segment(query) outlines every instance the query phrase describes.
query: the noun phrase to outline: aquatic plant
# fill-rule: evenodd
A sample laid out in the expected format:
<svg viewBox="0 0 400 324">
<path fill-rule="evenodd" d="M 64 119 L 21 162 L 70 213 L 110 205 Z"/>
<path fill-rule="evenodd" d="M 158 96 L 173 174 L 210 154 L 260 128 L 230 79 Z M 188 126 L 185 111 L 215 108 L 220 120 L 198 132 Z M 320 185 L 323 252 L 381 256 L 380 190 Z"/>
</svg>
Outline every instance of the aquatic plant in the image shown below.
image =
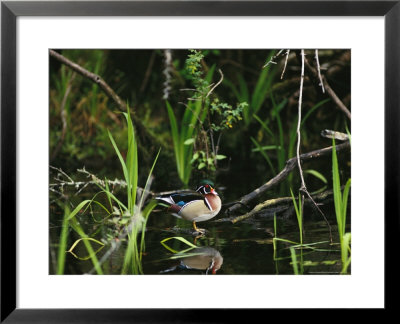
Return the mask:
<svg viewBox="0 0 400 324">
<path fill-rule="evenodd" d="M 302 246 L 303 242 L 303 205 L 304 201 L 303 201 L 300 193 L 299 192 L 298 202 L 296 202 L 296 200 L 292 191 L 292 189 L 290 189 L 292 199 L 295 210 L 296 215 L 298 223 L 299 231 L 300 243 Z"/>
<path fill-rule="evenodd" d="M 220 185 L 227 203 L 239 200 L 241 209 L 228 209 L 219 222 L 210 225 L 216 232 L 208 236 L 223 245 L 233 239 L 251 236 L 246 230 L 246 224 L 241 227 L 235 226 L 236 233 L 224 228 L 229 226 L 224 216 L 240 221 L 245 205 L 250 209 L 264 198 L 267 190 L 278 199 L 283 197 L 293 211 L 292 199 L 299 206 L 298 191 L 290 197 L 290 188 L 296 188 L 298 179 L 290 160 L 296 153 L 297 110 L 293 109 L 298 93 L 299 71 L 296 65 L 297 50 L 286 56 L 288 63 L 276 60 L 262 71 L 261 67 L 269 53 L 264 50 L 236 50 L 226 49 L 218 51 L 210 50 L 193 51 L 171 50 L 168 104 L 160 103 L 165 78 L 161 72 L 165 50 L 116 51 L 112 50 L 61 50 L 62 55 L 104 79 L 120 98 L 129 98 L 132 103 L 132 116 L 138 148 L 128 154 L 126 136 L 129 130 L 125 114 L 116 111 L 125 111 L 125 104 L 120 105 L 94 80 L 85 76 L 51 56 L 50 61 L 50 143 L 51 165 L 67 171 L 74 180 L 69 181 L 66 176 L 58 177 L 58 171 L 51 169 L 50 198 L 50 272 L 59 274 L 86 272 L 93 265 L 92 273 L 137 273 L 158 271 L 154 258 L 158 258 L 158 253 L 143 254 L 148 241 L 163 240 L 165 232 L 163 228 L 175 225 L 180 228 L 186 226 L 172 218 L 155 219 L 151 231 L 146 231 L 147 221 L 153 207 L 139 201 L 144 200 L 151 184 L 153 191 L 163 191 L 176 188 L 180 179 L 185 187 L 201 178 L 211 179 Z M 329 128 L 341 130 L 346 129 L 345 116 L 335 109 L 336 101 L 320 91 L 318 80 L 309 75 L 304 81 L 304 115 L 301 119 L 302 153 L 325 147 L 326 140 L 319 137 L 321 129 Z M 297 215 L 293 227 L 285 224 L 274 237 L 274 261 L 285 259 L 284 272 L 291 272 L 293 263 L 297 265 L 297 273 L 301 273 L 301 263 L 306 269 L 313 260 L 301 262 L 300 252 L 305 256 L 312 248 L 314 232 L 308 229 L 307 215 L 302 215 L 302 233 Z M 331 81 L 346 105 L 350 104 L 350 51 L 326 50 L 320 53 L 323 61 L 322 77 Z M 326 163 L 318 156 L 311 164 L 302 163 L 305 180 L 312 176 L 317 181 L 309 181 L 312 196 L 332 182 L 326 171 Z M 336 236 L 334 245 L 326 244 L 343 272 L 349 271 L 350 260 L 351 234 L 344 231 L 344 235 Z M 162 146 L 163 169 L 154 168 L 158 183 L 152 183 L 150 176 L 147 186 L 143 167 L 150 171 L 158 146 Z M 93 190 L 97 180 L 79 173 L 83 165 L 103 178 Z M 119 253 L 113 254 L 113 262 L 102 262 L 114 245 L 119 247 Z M 334 204 L 325 203 L 323 211 L 334 217 Z M 269 270 L 266 258 L 256 266 L 261 271 Z M 229 269 L 243 273 L 250 269 L 251 264 Z M 258 187 L 262 189 L 254 200 L 246 199 Z M 277 80 L 284 63 L 286 68 L 285 80 Z M 260 228 L 268 228 L 269 217 L 262 218 Z M 344 201 L 344 183 L 342 182 L 340 192 Z M 270 187 L 268 179 L 279 180 Z M 297 263 L 292 262 L 291 246 Z M 338 221 L 345 224 L 347 216 Z M 178 241 L 172 246 L 177 251 Z M 139 171 L 133 166 L 139 162 Z M 141 270 L 142 255 L 145 263 Z M 147 134 L 155 135 L 157 141 Z M 285 176 L 279 177 L 281 169 Z"/>
<path fill-rule="evenodd" d="M 84 212 L 94 203 L 98 205 L 107 212 L 106 216 L 117 215 L 120 217 L 123 228 L 123 232 L 120 239 L 128 236 L 128 245 L 126 250 L 122 269 L 122 273 L 142 273 L 141 259 L 144 248 L 144 239 L 146 224 L 150 213 L 156 205 L 156 202 L 151 202 L 145 206 L 143 205 L 148 194 L 153 170 L 159 155 L 160 151 L 158 153 L 149 172 L 146 183 L 142 192 L 138 196 L 138 166 L 137 145 L 134 129 L 128 107 L 128 111 L 124 115 L 128 126 L 127 139 L 128 144 L 126 158 L 124 159 L 111 133 L 108 132 L 111 143 L 114 148 L 120 162 L 126 184 L 126 204 L 120 201 L 110 190 L 106 180 L 104 185 L 97 183 L 101 190 L 92 199 L 83 201 L 70 213 L 66 219 L 71 227 L 77 232 L 82 239 L 88 251 L 89 255 L 98 274 L 102 274 L 101 265 L 104 261 L 100 262 L 97 260 L 96 253 L 100 250 L 94 251 L 89 241 L 90 237 L 85 234 L 75 217 L 84 207 Z M 100 194 L 105 194 L 110 205 L 110 210 L 95 198 Z M 113 202 L 118 206 L 113 208 Z"/>
<path fill-rule="evenodd" d="M 172 108 L 168 101 L 166 101 L 166 105 L 170 122 L 171 134 L 175 156 L 176 164 L 178 175 L 185 187 L 188 185 L 192 170 L 192 166 L 190 162 L 193 157 L 193 147 L 194 139 L 197 135 L 196 126 L 199 120 L 203 121 L 206 115 L 204 111 L 202 111 L 201 103 L 197 101 L 189 102 L 179 126 Z"/>
<path fill-rule="evenodd" d="M 283 99 L 278 105 L 272 92 L 270 94 L 272 106 L 271 114 L 263 120 L 257 115 L 252 116 L 259 123 L 263 132 L 267 137 L 269 145 L 264 145 L 251 136 L 251 140 L 255 146 L 252 150 L 252 152 L 259 152 L 265 159 L 270 169 L 272 174 L 276 174 L 276 170 L 282 170 L 285 166 L 286 161 L 295 155 L 294 149 L 297 136 L 296 128 L 297 124 L 297 117 L 293 122 L 289 130 L 284 131 L 280 113 L 287 103 L 287 99 Z M 301 127 L 304 124 L 314 111 L 323 106 L 330 101 L 330 99 L 326 99 L 320 101 L 308 110 L 301 122 Z M 281 184 L 280 194 L 283 195 L 286 193 L 286 188 L 292 184 L 293 178 L 292 172 L 288 177 L 288 181 Z M 325 177 L 319 172 L 315 170 L 304 170 L 304 172 L 316 177 L 325 183 L 327 182 Z M 275 151 L 277 164 L 273 165 L 271 157 L 267 152 Z M 270 126 L 275 119 L 276 121 L 276 126 L 278 130 L 277 136 L 272 130 Z M 285 140 L 289 138 L 286 151 L 285 147 Z M 305 130 L 303 130 L 303 134 L 305 134 Z M 290 136 L 286 136 L 288 132 Z"/>
<path fill-rule="evenodd" d="M 351 237 L 350 233 L 345 233 L 346 222 L 347 206 L 351 183 L 351 178 L 346 183 L 342 194 L 341 188 L 339 170 L 337 154 L 336 152 L 335 139 L 333 139 L 332 144 L 332 170 L 333 184 L 334 204 L 338 230 L 341 248 L 342 269 L 342 273 L 346 273 L 351 260 L 349 253 L 351 253 L 350 244 Z"/>
<path fill-rule="evenodd" d="M 169 102 L 166 102 L 177 167 L 178 174 L 185 187 L 187 187 L 193 169 L 215 172 L 217 167 L 217 161 L 225 159 L 226 155 L 218 154 L 221 135 L 224 130 L 233 128 L 234 124 L 242 120 L 242 113 L 247 106 L 246 102 L 238 103 L 235 108 L 215 97 L 211 100 L 214 90 L 223 81 L 223 75 L 221 70 L 219 70 L 221 78 L 216 84 L 210 84 L 215 70 L 215 64 L 205 73 L 201 63 L 204 58 L 202 51 L 191 50 L 186 60 L 185 70 L 195 88 L 193 89 L 185 89 L 193 92 L 187 104 L 179 127 L 174 112 Z M 214 133 L 219 133 L 218 139 L 214 140 Z"/>
<path fill-rule="evenodd" d="M 68 223 L 67 219 L 70 213 L 70 210 L 67 204 L 64 209 L 64 215 L 62 225 L 59 242 L 58 250 L 57 267 L 57 272 L 55 272 L 59 275 L 64 274 L 65 260 L 66 252 L 65 254 L 67 244 L 68 232 Z"/>
<path fill-rule="evenodd" d="M 245 79 L 242 74 L 238 73 L 237 75 L 238 87 L 232 82 L 228 79 L 224 80 L 224 84 L 229 87 L 236 97 L 239 102 L 247 102 L 248 104 L 243 111 L 243 115 L 245 124 L 247 126 L 251 123 L 255 114 L 257 114 L 267 97 L 269 92 L 270 92 L 272 83 L 275 77 L 276 69 L 270 69 L 270 67 L 264 67 L 261 71 L 258 77 L 257 81 L 251 94 L 249 88 Z M 274 50 L 269 53 L 268 57 L 272 57 L 275 52 Z"/>
</svg>

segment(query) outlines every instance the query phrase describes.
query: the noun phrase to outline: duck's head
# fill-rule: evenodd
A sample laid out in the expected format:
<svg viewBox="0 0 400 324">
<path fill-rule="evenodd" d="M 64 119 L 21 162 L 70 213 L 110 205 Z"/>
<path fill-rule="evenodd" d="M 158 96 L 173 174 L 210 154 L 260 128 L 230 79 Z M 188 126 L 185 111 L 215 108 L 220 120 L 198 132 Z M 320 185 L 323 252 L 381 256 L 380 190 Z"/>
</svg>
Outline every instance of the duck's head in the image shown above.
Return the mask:
<svg viewBox="0 0 400 324">
<path fill-rule="evenodd" d="M 196 192 L 198 192 L 204 195 L 208 194 L 212 193 L 210 194 L 218 195 L 213 186 L 214 186 L 213 182 L 209 180 L 203 180 L 199 185 L 196 190 Z"/>
</svg>

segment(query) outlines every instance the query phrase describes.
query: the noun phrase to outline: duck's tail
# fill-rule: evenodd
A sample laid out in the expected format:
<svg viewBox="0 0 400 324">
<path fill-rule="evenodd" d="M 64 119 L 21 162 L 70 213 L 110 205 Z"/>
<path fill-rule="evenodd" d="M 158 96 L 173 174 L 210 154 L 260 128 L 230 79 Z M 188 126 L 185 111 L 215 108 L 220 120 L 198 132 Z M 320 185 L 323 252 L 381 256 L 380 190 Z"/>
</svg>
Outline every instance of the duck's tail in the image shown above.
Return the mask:
<svg viewBox="0 0 400 324">
<path fill-rule="evenodd" d="M 175 203 L 170 196 L 159 196 L 154 198 L 159 201 L 160 201 L 169 205 L 171 205 Z"/>
</svg>

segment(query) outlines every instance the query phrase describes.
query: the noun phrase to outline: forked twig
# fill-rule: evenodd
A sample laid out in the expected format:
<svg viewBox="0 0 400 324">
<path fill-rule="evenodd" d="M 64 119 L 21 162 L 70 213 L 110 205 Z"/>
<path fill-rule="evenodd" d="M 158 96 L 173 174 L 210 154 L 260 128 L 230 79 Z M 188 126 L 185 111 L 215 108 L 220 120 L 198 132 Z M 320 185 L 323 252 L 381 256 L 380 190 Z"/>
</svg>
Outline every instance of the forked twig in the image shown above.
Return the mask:
<svg viewBox="0 0 400 324">
<path fill-rule="evenodd" d="M 318 75 L 320 81 L 320 85 L 322 88 L 322 92 L 325 93 L 325 90 L 321 75 L 319 59 L 318 54 L 318 49 L 316 49 L 315 52 L 315 58 L 317 67 Z"/>
<path fill-rule="evenodd" d="M 286 52 L 286 57 L 283 70 L 280 78 L 283 79 L 284 74 L 287 66 L 288 59 L 290 52 L 289 48 Z"/>
<path fill-rule="evenodd" d="M 300 85 L 298 105 L 298 113 L 297 136 L 297 147 L 296 151 L 297 161 L 299 172 L 301 180 L 301 186 L 299 190 L 302 194 L 301 206 L 302 210 L 304 206 L 304 195 L 305 193 L 313 203 L 318 211 L 320 212 L 328 226 L 330 235 L 330 241 L 333 242 L 331 227 L 325 215 L 315 202 L 308 191 L 305 182 L 303 172 L 301 166 L 300 152 L 301 134 L 300 127 L 301 129 L 301 117 L 302 99 L 304 79 L 304 67 L 305 57 L 304 48 L 301 51 L 301 74 Z"/>
<path fill-rule="evenodd" d="M 221 70 L 222 69 L 218 69 L 218 73 L 219 72 L 221 77 L 219 81 L 210 89 L 206 96 L 207 99 L 209 96 L 220 83 L 221 85 L 222 80 L 223 82 L 224 76 Z"/>
</svg>

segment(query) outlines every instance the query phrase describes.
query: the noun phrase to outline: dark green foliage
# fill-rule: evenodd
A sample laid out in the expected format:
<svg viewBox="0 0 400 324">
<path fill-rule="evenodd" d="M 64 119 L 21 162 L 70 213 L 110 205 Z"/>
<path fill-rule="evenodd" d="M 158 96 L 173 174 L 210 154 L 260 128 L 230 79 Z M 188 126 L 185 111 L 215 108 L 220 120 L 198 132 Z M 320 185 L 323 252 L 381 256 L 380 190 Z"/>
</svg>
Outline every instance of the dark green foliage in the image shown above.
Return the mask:
<svg viewBox="0 0 400 324">
<path fill-rule="evenodd" d="M 124 215 L 116 216 L 112 204 L 123 210 L 123 203 L 132 215 L 136 204 L 136 187 L 146 183 L 149 173 L 154 175 L 151 190 L 156 192 L 193 187 L 203 179 L 208 178 L 215 182 L 216 188 L 225 187 L 226 191 L 220 191 L 224 202 L 234 201 L 270 180 L 284 168 L 287 160 L 295 156 L 297 116 L 300 64 L 294 54 L 289 58 L 283 79 L 280 78 L 285 57 L 275 59 L 278 64 L 264 65 L 278 50 L 203 49 L 199 50 L 172 50 L 168 101 L 164 100 L 166 62 L 164 50 L 62 50 L 61 54 L 90 71 L 100 75 L 130 108 L 131 120 L 127 111 L 123 111 L 98 85 L 51 58 L 50 63 L 49 119 L 50 123 L 50 164 L 65 171 L 71 178 L 86 181 L 90 180 L 76 170 L 84 168 L 101 179 L 126 179 L 133 187 L 120 189 L 112 187 L 105 187 L 98 204 L 93 203 L 88 186 L 76 195 L 77 190 L 51 192 L 51 206 L 58 214 L 51 212 L 50 220 L 58 231 L 50 239 L 57 247 L 55 254 L 59 267 L 53 268 L 53 273 L 69 273 L 68 259 L 59 253 L 83 237 L 77 248 L 84 247 L 89 254 L 92 242 L 85 236 L 110 239 L 124 226 Z M 304 83 L 301 128 L 301 153 L 329 146 L 332 142 L 320 136 L 321 130 L 330 129 L 351 134 L 350 121 L 336 108 L 335 103 L 307 76 Z M 342 154 L 336 156 L 339 161 L 332 177 L 332 166 L 329 160 L 310 162 L 303 169 L 309 192 L 321 190 L 322 186 L 331 188 L 334 180 L 336 191 L 335 206 L 342 214 L 339 227 L 345 259 L 350 239 L 345 233 L 347 197 L 350 183 L 339 200 L 337 179 L 347 180 L 350 176 L 350 155 Z M 324 68 L 322 72 L 338 95 L 350 109 L 350 56 L 348 50 L 320 50 L 320 61 Z M 290 196 L 290 187 L 296 193 L 300 180 L 295 170 L 286 180 L 268 193 L 268 197 Z M 69 232 L 65 228 L 64 212 L 75 209 L 83 200 L 91 219 L 84 219 L 77 213 L 80 223 L 73 221 Z M 132 247 L 132 258 L 140 260 L 142 251 Z M 132 272 L 132 260 L 127 257 L 124 270 Z M 112 223 L 116 228 L 112 231 L 105 230 L 103 225 Z M 56 199 L 68 202 L 68 208 L 60 207 Z M 98 260 L 94 258 L 88 260 L 89 266 L 96 266 Z M 141 130 L 133 123 L 137 118 L 144 126 Z M 140 242 L 142 232 L 133 233 Z M 126 141 L 134 138 L 135 148 Z M 158 142 L 151 142 L 148 138 L 156 138 Z M 158 162 L 152 170 L 155 156 Z"/>
</svg>

